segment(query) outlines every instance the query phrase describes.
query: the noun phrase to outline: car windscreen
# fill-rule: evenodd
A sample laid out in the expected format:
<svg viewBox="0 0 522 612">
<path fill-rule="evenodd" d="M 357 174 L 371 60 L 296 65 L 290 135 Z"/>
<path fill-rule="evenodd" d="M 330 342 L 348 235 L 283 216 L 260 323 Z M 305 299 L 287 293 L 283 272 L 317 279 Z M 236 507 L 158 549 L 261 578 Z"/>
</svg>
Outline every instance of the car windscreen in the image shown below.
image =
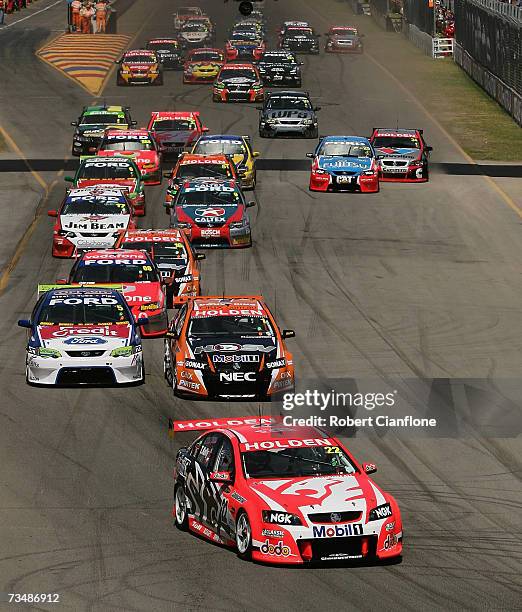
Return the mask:
<svg viewBox="0 0 522 612">
<path fill-rule="evenodd" d="M 295 448 L 267 450 L 260 450 L 242 453 L 244 469 L 247 478 L 286 478 L 312 476 L 324 476 L 338 474 L 352 474 L 357 471 L 344 451 L 339 446 L 308 446 Z"/>
<path fill-rule="evenodd" d="M 181 191 L 175 205 L 184 207 L 193 206 L 200 206 L 204 207 L 216 205 L 225 206 L 238 206 L 241 202 L 241 195 L 236 191 L 197 191 Z"/>
<path fill-rule="evenodd" d="M 286 110 L 290 109 L 311 111 L 312 107 L 308 99 L 300 97 L 280 96 L 271 96 L 268 101 L 266 105 L 267 108 L 273 110 Z"/>
<path fill-rule="evenodd" d="M 196 129 L 196 122 L 192 119 L 159 119 L 154 121 L 152 129 L 155 131 L 187 131 Z"/>
<path fill-rule="evenodd" d="M 199 62 L 200 61 L 223 61 L 223 55 L 219 53 L 215 52 L 198 52 L 193 54 L 188 58 L 190 62 L 191 61 Z"/>
<path fill-rule="evenodd" d="M 150 140 L 129 139 L 125 140 L 118 138 L 113 139 L 109 139 L 103 143 L 101 149 L 109 151 L 149 151 L 154 150 L 154 146 Z"/>
<path fill-rule="evenodd" d="M 102 180 L 109 179 L 121 180 L 126 179 L 132 179 L 136 178 L 135 171 L 133 167 L 122 162 L 117 162 L 105 164 L 100 162 L 90 163 L 86 163 L 80 168 L 78 178 L 81 179 L 98 179 Z"/>
<path fill-rule="evenodd" d="M 59 304 L 46 305 L 42 308 L 39 319 L 38 324 L 46 323 L 49 324 L 66 324 L 85 325 L 115 323 L 129 323 L 128 318 L 128 313 L 124 306 L 115 298 L 109 298 L 103 297 L 104 304 L 85 303 L 82 299 L 76 300 L 80 303 L 71 304 L 72 299 L 68 299 L 68 304 L 59 303 Z"/>
<path fill-rule="evenodd" d="M 244 155 L 247 153 L 245 145 L 242 141 L 222 140 L 223 141 L 207 140 L 198 142 L 193 153 L 209 155 L 221 154 L 230 155 Z"/>
<path fill-rule="evenodd" d="M 238 78 L 244 78 L 248 79 L 257 80 L 257 76 L 254 70 L 246 68 L 244 69 L 233 69 L 231 70 L 223 69 L 220 74 L 219 79 L 222 80 Z"/>
<path fill-rule="evenodd" d="M 158 50 L 172 52 L 178 51 L 179 47 L 178 43 L 174 42 L 149 42 L 147 46 L 150 49 L 154 50 Z"/>
<path fill-rule="evenodd" d="M 420 144 L 418 138 L 414 136 L 410 137 L 396 136 L 377 136 L 373 142 L 374 147 L 379 148 L 415 148 L 420 149 Z"/>
<path fill-rule="evenodd" d="M 348 37 L 352 37 L 357 36 L 357 32 L 358 31 L 354 30 L 339 28 L 333 28 L 330 32 L 330 34 L 338 36 L 340 35 Z"/>
<path fill-rule="evenodd" d="M 61 211 L 61 215 L 113 215 L 120 214 L 129 215 L 129 210 L 125 200 L 117 197 L 68 197 L 65 201 Z"/>
<path fill-rule="evenodd" d="M 157 63 L 156 58 L 151 55 L 145 54 L 143 55 L 133 55 L 124 57 L 124 63 L 137 64 L 153 64 Z"/>
<path fill-rule="evenodd" d="M 259 42 L 259 36 L 258 32 L 240 30 L 240 31 L 233 32 L 230 36 L 229 40 L 234 41 L 240 41 Z"/>
<path fill-rule="evenodd" d="M 156 262 L 175 260 L 183 260 L 185 263 L 188 259 L 188 255 L 185 246 L 182 242 L 166 242 L 144 241 L 140 242 L 124 242 L 120 247 L 124 249 L 137 249 L 147 251 L 153 258 Z"/>
<path fill-rule="evenodd" d="M 212 317 L 192 317 L 190 323 L 189 332 L 189 336 L 228 336 L 241 337 L 241 336 L 270 338 L 274 336 L 274 331 L 267 317 L 239 316 L 214 316 Z"/>
<path fill-rule="evenodd" d="M 177 173 L 177 178 L 182 179 L 188 179 L 208 177 L 231 178 L 233 177 L 230 165 L 225 163 L 221 164 L 207 163 L 209 164 L 199 163 L 194 164 L 183 164 L 179 169 Z"/>
<path fill-rule="evenodd" d="M 106 125 L 125 124 L 125 118 L 116 114 L 101 113 L 103 114 L 93 114 L 85 115 L 81 118 L 80 125 Z"/>
<path fill-rule="evenodd" d="M 326 156 L 357 157 L 369 158 L 373 156 L 372 151 L 369 147 L 363 144 L 327 142 L 320 148 L 319 155 Z"/>
<path fill-rule="evenodd" d="M 159 282 L 159 280 L 156 272 L 149 262 L 143 263 L 123 263 L 81 265 L 77 268 L 72 283 L 86 282 L 91 283 L 111 283 Z"/>
<path fill-rule="evenodd" d="M 297 65 L 295 59 L 290 56 L 282 55 L 273 56 L 265 54 L 262 58 L 259 63 L 264 64 L 275 64 L 279 65 L 283 64 L 288 65 Z"/>
</svg>

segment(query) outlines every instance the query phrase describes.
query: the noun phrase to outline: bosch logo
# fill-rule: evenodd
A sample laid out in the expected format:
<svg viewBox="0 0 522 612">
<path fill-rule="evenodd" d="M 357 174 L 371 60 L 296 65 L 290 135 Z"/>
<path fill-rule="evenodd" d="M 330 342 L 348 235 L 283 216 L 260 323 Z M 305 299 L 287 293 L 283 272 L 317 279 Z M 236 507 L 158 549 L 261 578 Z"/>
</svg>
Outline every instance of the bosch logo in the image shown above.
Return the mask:
<svg viewBox="0 0 522 612">
<path fill-rule="evenodd" d="M 71 337 L 64 341 L 64 344 L 71 345 L 96 345 L 103 344 L 107 343 L 107 340 L 97 337 Z"/>
<path fill-rule="evenodd" d="M 200 208 L 196 209 L 195 214 L 200 217 L 221 217 L 225 215 L 225 208 L 220 208 L 214 207 L 216 208 Z"/>
</svg>

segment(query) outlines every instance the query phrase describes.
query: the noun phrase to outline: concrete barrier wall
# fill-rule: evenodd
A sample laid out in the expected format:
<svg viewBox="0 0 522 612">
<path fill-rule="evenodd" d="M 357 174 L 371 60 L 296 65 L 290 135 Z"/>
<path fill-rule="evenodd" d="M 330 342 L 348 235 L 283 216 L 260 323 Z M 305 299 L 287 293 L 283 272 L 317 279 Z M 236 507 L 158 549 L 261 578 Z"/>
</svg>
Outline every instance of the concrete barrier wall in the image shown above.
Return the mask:
<svg viewBox="0 0 522 612">
<path fill-rule="evenodd" d="M 518 124 L 522 126 L 522 96 L 481 65 L 467 52 L 459 45 L 455 42 L 454 49 L 454 59 L 457 64 L 511 115 Z"/>
</svg>

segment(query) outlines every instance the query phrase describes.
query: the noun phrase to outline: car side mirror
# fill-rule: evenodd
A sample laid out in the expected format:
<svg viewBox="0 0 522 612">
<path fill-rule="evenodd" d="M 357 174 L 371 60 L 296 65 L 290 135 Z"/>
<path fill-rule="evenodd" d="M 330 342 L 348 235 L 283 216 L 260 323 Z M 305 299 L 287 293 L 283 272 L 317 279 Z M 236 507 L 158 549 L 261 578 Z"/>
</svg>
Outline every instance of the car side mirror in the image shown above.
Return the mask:
<svg viewBox="0 0 522 612">
<path fill-rule="evenodd" d="M 56 280 L 56 284 L 59 285 L 67 285 L 68 283 L 68 279 L 64 278 L 60 278 Z"/>
<path fill-rule="evenodd" d="M 178 337 L 177 333 L 174 331 L 167 331 L 165 335 L 166 338 L 171 339 L 177 339 Z"/>
<path fill-rule="evenodd" d="M 426 146 L 425 149 L 426 151 L 431 152 L 433 149 L 433 147 L 431 146 Z"/>
<path fill-rule="evenodd" d="M 47 213 L 49 217 L 55 217 L 55 219 L 58 215 L 58 211 L 53 209 L 54 210 L 48 210 L 48 213 Z"/>
<path fill-rule="evenodd" d="M 365 36 L 365 34 L 359 34 L 359 38 L 364 38 Z"/>
<path fill-rule="evenodd" d="M 259 111 L 262 111 L 263 109 L 263 107 L 257 106 L 254 108 Z"/>
<path fill-rule="evenodd" d="M 136 126 L 138 124 L 137 120 L 132 120 L 131 123 L 131 125 Z"/>
<path fill-rule="evenodd" d="M 246 207 L 248 208 L 256 206 L 256 202 L 254 201 L 249 201 L 248 203 L 247 201 Z"/>
<path fill-rule="evenodd" d="M 282 331 L 282 335 L 281 333 L 283 339 L 292 338 L 296 335 L 294 330 L 288 329 L 286 329 Z"/>
<path fill-rule="evenodd" d="M 20 319 L 22 320 L 18 320 L 18 326 L 23 328 L 32 329 L 32 324 L 30 320 L 24 319 Z"/>
<path fill-rule="evenodd" d="M 315 111 L 319 111 L 323 108 L 321 106 L 317 106 L 312 109 Z"/>
<path fill-rule="evenodd" d="M 78 122 L 77 121 L 73 121 L 72 123 L 71 121 L 71 126 L 75 126 L 76 127 L 78 126 Z"/>
<path fill-rule="evenodd" d="M 377 472 L 377 468 L 375 464 L 373 463 L 363 463 L 362 465 L 363 471 L 367 474 L 371 474 Z"/>
<path fill-rule="evenodd" d="M 172 173 L 171 171 L 166 171 L 168 172 L 163 172 L 163 177 L 166 178 L 170 178 Z"/>
<path fill-rule="evenodd" d="M 260 156 L 260 153 L 256 151 L 254 151 L 252 155 L 253 155 L 254 158 L 256 158 Z"/>
<path fill-rule="evenodd" d="M 149 317 L 139 317 L 135 322 L 136 326 L 138 327 L 142 327 L 149 323 L 148 318 Z"/>
<path fill-rule="evenodd" d="M 209 475 L 209 480 L 213 482 L 221 483 L 226 484 L 232 484 L 233 482 L 232 474 L 226 470 L 222 472 L 211 472 Z"/>
<path fill-rule="evenodd" d="M 306 153 L 306 157 L 309 158 L 314 158 L 314 153 Z"/>
<path fill-rule="evenodd" d="M 209 132 L 209 128 L 207 126 L 203 126 L 202 128 L 202 132 Z"/>
<path fill-rule="evenodd" d="M 198 260 L 202 260 L 206 259 L 206 254 L 202 253 L 196 253 L 195 255 L 195 259 Z"/>
<path fill-rule="evenodd" d="M 74 177 L 66 176 L 65 178 L 64 176 L 64 181 L 67 182 L 73 183 L 74 181 Z"/>
</svg>

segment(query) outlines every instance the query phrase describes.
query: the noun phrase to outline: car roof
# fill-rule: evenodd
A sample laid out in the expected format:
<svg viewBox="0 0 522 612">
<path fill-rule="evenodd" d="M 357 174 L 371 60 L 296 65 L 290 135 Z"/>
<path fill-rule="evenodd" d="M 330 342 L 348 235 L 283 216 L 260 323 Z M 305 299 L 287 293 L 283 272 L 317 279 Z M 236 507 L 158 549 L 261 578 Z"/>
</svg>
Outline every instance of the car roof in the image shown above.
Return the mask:
<svg viewBox="0 0 522 612">
<path fill-rule="evenodd" d="M 288 96 L 304 98 L 309 99 L 309 92 L 296 90 L 279 90 L 277 91 L 272 91 L 268 93 L 267 98 L 273 97 L 284 96 Z"/>
<path fill-rule="evenodd" d="M 416 136 L 418 132 L 416 129 L 409 129 L 393 128 L 387 129 L 389 128 L 377 128 L 375 131 L 375 135 L 388 134 L 398 135 L 399 134 L 406 134 Z"/>
<path fill-rule="evenodd" d="M 185 234 L 180 230 L 175 228 L 168 229 L 140 229 L 126 230 L 123 241 L 128 238 L 132 238 L 136 239 L 135 242 L 139 242 L 140 237 L 144 242 L 155 237 L 161 238 L 161 241 L 168 241 L 172 240 L 174 242 L 184 241 Z"/>
<path fill-rule="evenodd" d="M 187 118 L 194 118 L 199 116 L 200 112 L 198 111 L 152 111 L 151 114 L 151 118 L 168 118 L 172 119 Z"/>
<path fill-rule="evenodd" d="M 245 139 L 244 136 L 239 135 L 223 134 L 207 134 L 200 136 L 198 142 L 208 140 L 235 140 L 233 141 L 239 140 L 243 141 Z"/>
<path fill-rule="evenodd" d="M 95 250 L 87 251 L 80 255 L 79 260 L 82 261 L 93 261 L 107 259 L 121 260 L 122 259 L 133 259 L 142 260 L 145 256 L 148 260 L 148 256 L 144 251 L 136 249 L 135 250 L 129 249 L 101 249 L 99 250 Z"/>
<path fill-rule="evenodd" d="M 73 297 L 94 296 L 108 296 L 121 298 L 123 301 L 123 296 L 118 290 L 105 287 L 100 287 L 91 286 L 87 287 L 72 287 L 56 288 L 48 290 L 45 294 L 44 303 L 54 297 Z"/>
<path fill-rule="evenodd" d="M 229 63 L 226 63 L 223 67 L 223 69 L 244 69 L 246 68 L 255 69 L 255 67 L 253 63 L 237 63 L 233 64 Z"/>
<path fill-rule="evenodd" d="M 113 128 L 114 129 L 109 129 L 105 131 L 105 136 L 130 136 L 128 137 L 135 136 L 150 136 L 149 132 L 146 128 L 140 129 L 132 129 L 124 130 Z"/>
<path fill-rule="evenodd" d="M 332 439 L 323 432 L 313 427 L 295 426 L 286 426 L 280 430 L 276 426 L 275 429 L 269 425 L 249 425 L 243 424 L 241 425 L 228 427 L 225 429 L 236 436 L 241 444 L 249 443 L 251 444 L 267 442 L 272 442 L 278 439 L 306 440 L 315 439 Z"/>
<path fill-rule="evenodd" d="M 228 163 L 232 163 L 229 157 L 224 154 L 215 154 L 211 155 L 199 154 L 193 154 L 187 153 L 182 156 L 179 161 L 180 165 L 198 163 Z"/>
<path fill-rule="evenodd" d="M 216 190 L 209 186 L 229 187 L 239 190 L 238 184 L 236 180 L 232 179 L 220 178 L 221 177 L 211 179 L 203 177 L 187 180 L 186 180 L 181 187 L 182 190 L 188 188 L 198 187 L 198 191 L 202 192 L 205 191 L 211 192 Z M 204 189 L 205 186 L 208 186 L 208 189 Z"/>
<path fill-rule="evenodd" d="M 189 55 L 191 55 L 199 52 L 203 53 L 204 52 L 212 52 L 219 53 L 223 55 L 224 53 L 223 49 L 208 47 L 202 47 L 198 48 L 192 49 L 189 51 Z"/>
<path fill-rule="evenodd" d="M 244 314 L 238 311 L 250 311 L 265 315 L 267 314 L 267 309 L 263 302 L 263 298 L 260 296 L 202 296 L 191 298 L 190 301 L 192 305 L 192 316 L 198 317 L 213 316 L 208 313 L 214 313 L 218 314 L 218 310 L 224 317 L 229 311 L 231 315 L 236 314 Z"/>
<path fill-rule="evenodd" d="M 101 185 L 95 185 L 86 187 L 69 189 L 67 192 L 66 197 L 71 197 L 69 196 L 78 197 L 88 195 L 115 195 L 122 196 L 127 191 L 122 187 L 113 187 Z"/>
<path fill-rule="evenodd" d="M 82 114 L 91 114 L 89 113 L 96 114 L 105 113 L 110 114 L 119 113 L 124 114 L 127 108 L 119 105 L 95 105 L 93 106 L 88 106 L 84 108 Z"/>
<path fill-rule="evenodd" d="M 81 165 L 83 165 L 92 162 L 109 164 L 113 164 L 116 162 L 127 162 L 131 166 L 136 164 L 131 158 L 122 156 L 121 157 L 113 156 L 109 157 L 105 156 L 98 156 L 97 155 L 86 157 L 83 161 L 82 159 Z"/>
<path fill-rule="evenodd" d="M 155 56 L 156 54 L 154 50 L 142 49 L 136 49 L 132 50 L 128 50 L 124 52 L 124 56 L 143 55 L 148 55 Z"/>
<path fill-rule="evenodd" d="M 148 40 L 148 43 L 165 43 L 163 42 L 174 43 L 179 44 L 179 41 L 175 38 L 156 38 Z"/>
</svg>

